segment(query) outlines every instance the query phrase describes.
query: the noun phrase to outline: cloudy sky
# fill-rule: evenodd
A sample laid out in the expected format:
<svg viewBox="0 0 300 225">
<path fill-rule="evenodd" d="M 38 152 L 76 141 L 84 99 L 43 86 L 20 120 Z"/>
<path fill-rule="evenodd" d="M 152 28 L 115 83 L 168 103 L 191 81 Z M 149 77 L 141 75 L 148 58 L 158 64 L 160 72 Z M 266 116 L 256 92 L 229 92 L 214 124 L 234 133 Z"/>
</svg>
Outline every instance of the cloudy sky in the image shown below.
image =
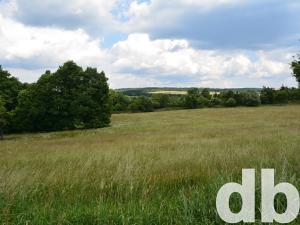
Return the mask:
<svg viewBox="0 0 300 225">
<path fill-rule="evenodd" d="M 188 86 L 211 87 L 260 87 L 264 85 L 278 87 L 282 85 L 297 86 L 289 71 L 289 63 L 300 48 L 300 0 L 294 0 L 107 0 L 0 0 L 0 65 L 23 81 L 34 82 L 47 69 L 54 71 L 65 61 L 72 60 L 83 66 L 93 66 L 105 71 L 113 88 L 128 87 L 163 86 L 173 86 L 184 87 Z"/>
</svg>

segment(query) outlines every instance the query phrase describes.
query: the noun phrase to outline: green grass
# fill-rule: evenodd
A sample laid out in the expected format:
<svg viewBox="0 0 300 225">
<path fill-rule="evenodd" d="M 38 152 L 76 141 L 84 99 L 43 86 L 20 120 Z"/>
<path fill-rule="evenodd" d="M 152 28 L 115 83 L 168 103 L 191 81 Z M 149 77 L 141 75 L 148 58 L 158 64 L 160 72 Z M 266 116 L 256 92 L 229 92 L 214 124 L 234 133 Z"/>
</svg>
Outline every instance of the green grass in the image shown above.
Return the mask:
<svg viewBox="0 0 300 225">
<path fill-rule="evenodd" d="M 241 181 L 241 168 L 257 168 L 257 182 L 260 177 L 260 168 L 276 168 L 276 181 L 288 181 L 300 188 L 299 174 L 300 170 L 300 105 L 251 108 L 235 108 L 188 110 L 149 113 L 113 115 L 111 128 L 94 130 L 8 136 L 5 141 L 0 142 L 0 224 L 33 224 L 37 225 L 50 224 L 83 224 L 190 225 L 194 224 L 209 225 L 224 224 L 217 215 L 215 207 L 215 198 L 220 187 L 226 183 Z M 237 196 L 232 203 L 233 208 L 239 208 L 239 200 Z M 257 194 L 257 217 L 259 220 L 259 196 Z M 277 205 L 279 210 L 283 207 L 280 201 Z M 257 183 L 257 193 L 259 194 L 259 182 Z M 299 219 L 291 224 L 299 224 Z"/>
</svg>

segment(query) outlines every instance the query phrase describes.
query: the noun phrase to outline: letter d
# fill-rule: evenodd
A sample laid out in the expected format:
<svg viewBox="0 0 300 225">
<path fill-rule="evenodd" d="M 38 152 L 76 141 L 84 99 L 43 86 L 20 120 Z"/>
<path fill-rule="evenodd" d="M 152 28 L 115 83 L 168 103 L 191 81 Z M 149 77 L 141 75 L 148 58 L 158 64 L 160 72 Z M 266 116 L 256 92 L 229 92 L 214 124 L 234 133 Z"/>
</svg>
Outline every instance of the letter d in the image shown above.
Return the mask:
<svg viewBox="0 0 300 225">
<path fill-rule="evenodd" d="M 298 190 L 292 185 L 288 183 L 281 183 L 275 186 L 274 183 L 274 169 L 262 169 L 262 176 L 261 180 L 262 184 L 262 223 L 273 223 L 273 219 L 274 220 L 279 223 L 289 223 L 296 219 L 298 215 L 300 206 Z M 274 206 L 274 199 L 277 193 L 281 193 L 285 194 L 287 201 L 287 208 L 285 213 L 279 214 L 275 211 Z"/>
<path fill-rule="evenodd" d="M 229 183 L 223 186 L 219 191 L 217 197 L 216 204 L 217 210 L 221 219 L 228 223 L 237 223 L 242 222 L 248 223 L 255 222 L 255 169 L 244 169 L 242 172 L 242 185 L 235 183 Z M 230 208 L 229 201 L 230 203 L 230 198 L 233 193 L 238 193 L 241 195 L 243 203 L 241 211 L 238 213 L 233 213 Z"/>
</svg>

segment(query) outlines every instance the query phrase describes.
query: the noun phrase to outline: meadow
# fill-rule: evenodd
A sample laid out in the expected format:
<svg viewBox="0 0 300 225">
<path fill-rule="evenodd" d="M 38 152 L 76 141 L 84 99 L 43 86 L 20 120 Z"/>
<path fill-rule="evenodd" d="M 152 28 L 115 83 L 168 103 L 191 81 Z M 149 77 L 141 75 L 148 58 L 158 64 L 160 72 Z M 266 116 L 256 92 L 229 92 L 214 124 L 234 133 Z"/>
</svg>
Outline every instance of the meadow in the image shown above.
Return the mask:
<svg viewBox="0 0 300 225">
<path fill-rule="evenodd" d="M 229 182 L 240 182 L 242 168 L 255 168 L 257 178 L 259 182 L 261 168 L 276 168 L 276 182 L 283 181 L 289 182 L 300 188 L 299 174 L 300 170 L 300 105 L 249 108 L 231 108 L 184 110 L 147 113 L 113 115 L 111 127 L 100 129 L 65 132 L 13 135 L 6 136 L 5 140 L 0 142 L 0 224 L 65 225 L 69 224 L 146 225 L 215 225 L 224 224 L 216 213 L 215 198 L 220 187 Z M 260 200 L 259 196 L 260 188 L 257 181 L 257 216 L 259 225 L 260 210 L 259 206 Z M 233 208 L 238 211 L 240 200 L 236 195 L 231 202 Z M 283 211 L 284 205 L 283 199 L 277 199 L 276 208 Z M 300 224 L 298 219 L 292 224 Z"/>
</svg>

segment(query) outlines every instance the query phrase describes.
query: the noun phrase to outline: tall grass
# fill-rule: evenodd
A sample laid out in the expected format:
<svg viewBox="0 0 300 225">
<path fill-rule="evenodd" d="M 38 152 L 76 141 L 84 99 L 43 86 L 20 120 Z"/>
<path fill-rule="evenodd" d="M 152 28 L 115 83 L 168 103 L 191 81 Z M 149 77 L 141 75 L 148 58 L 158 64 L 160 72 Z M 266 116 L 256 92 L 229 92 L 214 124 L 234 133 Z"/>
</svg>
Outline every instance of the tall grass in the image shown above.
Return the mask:
<svg viewBox="0 0 300 225">
<path fill-rule="evenodd" d="M 220 187 L 226 183 L 241 181 L 241 168 L 256 168 L 258 181 L 261 168 L 276 168 L 276 181 L 288 181 L 300 188 L 299 174 L 300 170 L 300 105 L 293 106 L 249 108 L 185 110 L 140 114 L 125 114 L 113 115 L 112 126 L 104 129 L 80 131 L 8 136 L 5 141 L 0 142 L 0 224 L 110 224 L 181 225 L 198 224 L 209 225 L 224 224 L 218 216 L 215 207 L 215 198 Z M 259 181 L 257 184 L 257 217 L 259 220 L 260 194 Z M 237 196 L 232 202 L 232 207 L 238 209 L 241 205 Z M 281 200 L 277 200 L 278 211 L 285 207 Z M 299 219 L 292 224 L 299 224 Z"/>
</svg>

